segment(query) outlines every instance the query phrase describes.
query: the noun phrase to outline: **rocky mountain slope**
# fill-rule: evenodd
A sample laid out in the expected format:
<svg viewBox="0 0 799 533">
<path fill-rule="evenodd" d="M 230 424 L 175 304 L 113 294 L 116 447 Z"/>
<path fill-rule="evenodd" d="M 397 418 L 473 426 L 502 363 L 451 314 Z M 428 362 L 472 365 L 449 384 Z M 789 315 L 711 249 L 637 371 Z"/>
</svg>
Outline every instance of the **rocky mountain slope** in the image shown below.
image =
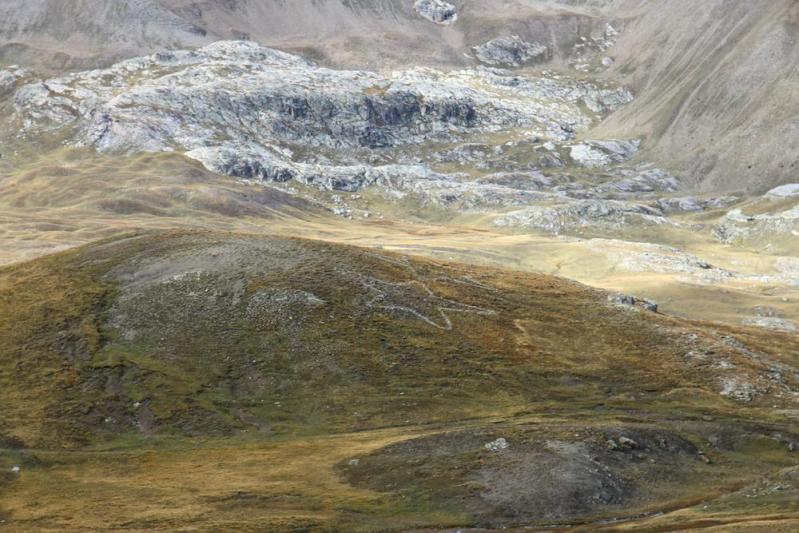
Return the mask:
<svg viewBox="0 0 799 533">
<path fill-rule="evenodd" d="M 646 137 L 650 157 L 685 176 L 705 190 L 744 190 L 761 193 L 777 185 L 796 182 L 797 122 L 794 114 L 783 111 L 797 107 L 797 80 L 794 67 L 799 59 L 799 7 L 794 1 L 712 1 L 669 0 L 665 2 L 629 1 L 618 9 L 631 17 L 612 53 L 615 59 L 614 76 L 628 84 L 637 96 L 635 104 L 616 115 L 601 129 L 604 135 L 625 131 Z"/>
<path fill-rule="evenodd" d="M 525 62 L 594 69 L 596 60 L 588 52 L 599 51 L 612 69 L 609 75 L 616 83 L 628 84 L 638 97 L 635 105 L 614 117 L 597 132 L 600 137 L 644 137 L 648 157 L 706 191 L 745 191 L 761 193 L 780 184 L 794 182 L 795 125 L 792 116 L 780 110 L 796 106 L 792 64 L 796 63 L 796 5 L 790 0 L 749 2 L 670 0 L 666 3 L 643 0 L 613 0 L 569 2 L 548 0 L 454 1 L 458 21 L 442 26 L 423 17 L 412 1 L 345 2 L 338 0 L 281 2 L 157 0 L 124 1 L 82 0 L 71 2 L 11 0 L 0 5 L 0 45 L 5 63 L 20 63 L 46 70 L 78 69 L 161 50 L 195 47 L 222 39 L 251 39 L 266 45 L 301 51 L 332 65 L 371 69 L 425 65 L 461 67 L 486 62 L 493 65 L 499 56 L 509 65 Z M 622 37 L 611 49 L 598 38 L 609 21 Z"/>
<path fill-rule="evenodd" d="M 795 2 L 651 0 L 0 0 L 0 526 L 3 530 L 276 531 L 648 530 L 793 531 L 799 527 L 799 432 L 799 180 L 793 174 L 794 144 Z"/>
<path fill-rule="evenodd" d="M 672 319 L 620 298 L 557 278 L 412 259 L 388 253 L 303 240 L 206 233 L 165 233 L 120 238 L 0 270 L 0 417 L 2 516 L 9 531 L 41 527 L 73 530 L 102 527 L 165 530 L 200 524 L 221 528 L 382 530 L 386 528 L 576 524 L 656 515 L 661 526 L 675 520 L 736 521 L 728 503 L 755 491 L 748 515 L 795 525 L 793 455 L 799 443 L 792 418 L 799 396 L 796 337 L 750 329 L 713 327 Z M 209 478 L 190 493 L 175 488 L 202 471 Z M 112 517 L 101 502 L 119 500 Z"/>
<path fill-rule="evenodd" d="M 596 9 L 567 2 L 510 2 L 495 0 L 484 2 L 429 2 L 432 7 L 417 7 L 415 0 L 326 0 L 264 1 L 242 0 L 208 1 L 184 0 L 138 0 L 121 3 L 110 0 L 82 0 L 66 3 L 50 0 L 9 0 L 0 5 L 0 41 L 7 61 L 22 61 L 54 69 L 75 68 L 87 64 L 108 65 L 110 60 L 225 40 L 251 39 L 266 45 L 311 52 L 340 65 L 352 66 L 465 65 L 469 60 L 462 55 L 468 48 L 493 39 L 500 29 L 510 29 L 526 38 L 541 41 L 552 47 L 557 57 L 565 56 L 586 30 L 604 25 L 590 16 Z M 436 3 L 446 6 L 441 13 L 453 12 L 458 24 L 438 24 Z M 124 39 L 112 38 L 124 34 Z"/>
<path fill-rule="evenodd" d="M 82 242 L 126 228 L 215 227 L 253 230 L 318 231 L 322 215 L 362 221 L 457 225 L 508 235 L 548 235 L 557 246 L 562 236 L 581 239 L 579 257 L 593 257 L 601 248 L 589 239 L 618 241 L 602 260 L 617 265 L 606 270 L 568 269 L 577 279 L 609 288 L 627 287 L 605 279 L 619 272 L 670 274 L 703 289 L 722 282 L 741 295 L 710 314 L 697 313 L 692 297 L 646 286 L 647 295 L 663 299 L 673 312 L 795 329 L 793 294 L 799 286 L 791 261 L 799 231 L 796 188 L 788 184 L 760 199 L 738 194 L 692 194 L 690 180 L 650 163 L 649 138 L 590 139 L 591 135 L 636 101 L 632 92 L 605 79 L 609 66 L 599 59 L 620 34 L 607 22 L 600 35 L 585 39 L 584 52 L 573 56 L 569 72 L 529 65 L 516 69 L 479 66 L 449 71 L 418 67 L 385 73 L 325 67 L 309 59 L 246 41 L 222 41 L 194 50 L 171 51 L 122 61 L 109 67 L 48 78 L 18 66 L 0 70 L 3 152 L 0 169 L 8 173 L 1 188 L 10 254 L 23 255 Z M 477 51 L 485 59 L 518 63 L 530 50 L 521 38 L 491 42 Z M 376 225 L 366 228 L 325 221 L 324 238 L 347 239 L 385 231 Z M 534 261 L 535 268 L 564 273 L 564 260 Z M 667 247 L 664 253 L 640 253 L 641 241 Z M 758 310 L 763 306 L 780 315 L 767 322 Z M 400 228 L 395 235 L 405 244 L 415 235 Z M 638 260 L 629 261 L 617 251 L 620 245 Z M 502 251 L 516 258 L 518 250 Z M 780 293 L 767 288 L 776 283 Z"/>
</svg>

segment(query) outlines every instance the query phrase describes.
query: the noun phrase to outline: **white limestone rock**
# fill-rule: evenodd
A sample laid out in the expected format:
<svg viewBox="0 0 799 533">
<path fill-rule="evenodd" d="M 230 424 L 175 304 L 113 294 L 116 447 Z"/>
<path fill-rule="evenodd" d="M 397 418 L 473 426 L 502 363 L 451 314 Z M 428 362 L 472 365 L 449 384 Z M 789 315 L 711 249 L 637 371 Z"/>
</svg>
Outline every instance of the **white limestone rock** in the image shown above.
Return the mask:
<svg viewBox="0 0 799 533">
<path fill-rule="evenodd" d="M 707 198 L 701 198 L 690 196 L 663 198 L 657 200 L 656 206 L 664 211 L 673 213 L 678 212 L 696 212 L 717 209 L 721 209 L 728 208 L 741 200 L 735 196 L 730 196 Z"/>
<path fill-rule="evenodd" d="M 190 150 L 232 142 L 298 143 L 307 146 L 382 148 L 439 139 L 451 139 L 469 132 L 492 132 L 510 128 L 526 128 L 533 134 L 564 141 L 590 126 L 594 119 L 580 110 L 583 103 L 610 112 L 628 93 L 575 81 L 544 78 L 519 78 L 503 70 L 481 68 L 446 73 L 424 68 L 396 72 L 388 76 L 362 71 L 344 71 L 321 68 L 302 58 L 246 42 L 219 42 L 196 51 L 179 51 L 128 60 L 104 70 L 89 71 L 25 85 L 17 91 L 14 104 L 28 134 L 67 126 L 77 128 L 75 144 L 110 152 Z"/>
<path fill-rule="evenodd" d="M 583 143 L 572 145 L 570 148 L 570 155 L 575 164 L 588 168 L 598 168 L 624 162 L 632 158 L 637 152 L 640 146 L 640 140 L 609 140 L 605 141 L 587 141 Z"/>
<path fill-rule="evenodd" d="M 767 192 L 766 196 L 773 198 L 786 198 L 799 197 L 799 184 L 787 184 L 775 188 Z"/>
<path fill-rule="evenodd" d="M 501 437 L 497 439 L 484 445 L 485 449 L 492 452 L 499 452 L 505 450 L 509 448 L 509 444 L 506 438 Z"/>
</svg>

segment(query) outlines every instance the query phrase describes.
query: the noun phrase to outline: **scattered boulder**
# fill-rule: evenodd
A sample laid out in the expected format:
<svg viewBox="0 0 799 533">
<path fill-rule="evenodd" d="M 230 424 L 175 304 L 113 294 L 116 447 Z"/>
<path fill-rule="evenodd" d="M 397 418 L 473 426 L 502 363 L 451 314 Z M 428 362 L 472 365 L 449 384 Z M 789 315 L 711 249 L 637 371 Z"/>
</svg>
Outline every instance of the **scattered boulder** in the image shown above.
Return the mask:
<svg viewBox="0 0 799 533">
<path fill-rule="evenodd" d="M 637 195 L 644 193 L 676 192 L 680 186 L 679 181 L 669 173 L 658 168 L 651 168 L 640 167 L 631 169 L 624 168 L 618 169 L 613 169 L 612 173 L 621 177 L 622 179 L 597 186 L 593 190 L 594 194 Z M 656 208 L 661 209 L 659 205 L 655 205 Z"/>
<path fill-rule="evenodd" d="M 615 304 L 623 306 L 629 306 L 631 307 L 636 305 L 637 299 L 633 296 L 621 294 L 612 294 L 608 297 L 608 301 Z"/>
<path fill-rule="evenodd" d="M 570 148 L 570 155 L 575 164 L 588 168 L 596 168 L 624 162 L 632 158 L 638 151 L 640 147 L 640 140 L 608 140 L 606 141 L 587 141 L 583 143 L 572 145 Z"/>
<path fill-rule="evenodd" d="M 455 6 L 442 0 L 416 0 L 414 7 L 417 13 L 424 18 L 439 25 L 450 25 L 457 21 L 458 17 L 458 13 Z"/>
<path fill-rule="evenodd" d="M 654 301 L 647 299 L 640 299 L 634 296 L 622 294 L 612 294 L 607 297 L 609 302 L 617 306 L 634 308 L 639 307 L 647 311 L 657 313 L 659 309 L 659 305 Z"/>
<path fill-rule="evenodd" d="M 732 196 L 728 196 L 712 198 L 700 198 L 689 196 L 682 197 L 662 198 L 657 201 L 657 207 L 666 212 L 696 212 L 714 209 L 719 209 L 726 208 L 740 201 L 738 197 Z"/>
<path fill-rule="evenodd" d="M 485 449 L 492 452 L 498 452 L 507 449 L 509 446 L 509 444 L 505 438 L 501 437 L 497 439 L 484 445 Z"/>
<path fill-rule="evenodd" d="M 531 62 L 537 63 L 545 61 L 551 57 L 551 53 L 548 47 L 538 43 L 527 42 L 515 35 L 508 37 L 500 37 L 473 48 L 477 58 L 482 62 L 493 66 L 518 67 Z"/>
<path fill-rule="evenodd" d="M 628 437 L 621 436 L 617 439 L 612 438 L 607 440 L 606 444 L 608 449 L 612 451 L 627 451 L 637 449 L 639 448 L 639 444 L 634 440 Z"/>
<path fill-rule="evenodd" d="M 647 299 L 643 299 L 642 301 L 641 299 L 641 304 L 645 310 L 649 311 L 650 312 L 657 313 L 659 309 L 659 305 L 655 302 L 651 300 Z"/>
</svg>

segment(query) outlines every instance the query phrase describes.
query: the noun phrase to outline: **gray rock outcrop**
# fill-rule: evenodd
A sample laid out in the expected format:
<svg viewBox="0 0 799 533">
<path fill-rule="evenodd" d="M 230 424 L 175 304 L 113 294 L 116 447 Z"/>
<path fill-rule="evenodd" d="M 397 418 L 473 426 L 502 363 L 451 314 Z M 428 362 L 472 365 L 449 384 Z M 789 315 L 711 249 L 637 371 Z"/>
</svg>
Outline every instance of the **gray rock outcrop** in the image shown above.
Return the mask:
<svg viewBox="0 0 799 533">
<path fill-rule="evenodd" d="M 627 161 L 636 154 L 640 146 L 640 141 L 636 140 L 609 140 L 605 141 L 588 141 L 570 146 L 570 154 L 572 159 L 576 164 L 589 168 L 594 168 L 606 166 Z"/>
<path fill-rule="evenodd" d="M 539 43 L 527 42 L 515 35 L 507 37 L 500 37 L 473 48 L 477 58 L 482 62 L 490 65 L 508 67 L 518 67 L 530 63 L 537 63 L 545 61 L 550 58 L 551 54 L 549 48 Z"/>
<path fill-rule="evenodd" d="M 449 25 L 457 21 L 458 17 L 458 13 L 455 6 L 442 0 L 416 0 L 414 4 L 414 8 L 419 15 L 430 21 L 440 25 Z"/>
<path fill-rule="evenodd" d="M 594 123 L 596 118 L 632 98 L 624 89 L 605 88 L 581 81 L 543 77 L 523 78 L 501 69 L 483 68 L 449 72 L 420 68 L 383 75 L 373 72 L 326 69 L 306 59 L 244 41 L 221 41 L 195 51 L 177 51 L 124 61 L 108 68 L 26 83 L 15 92 L 14 103 L 23 135 L 35 136 L 48 131 L 62 131 L 72 145 L 93 147 L 102 152 L 181 151 L 218 173 L 273 182 L 296 180 L 328 190 L 354 191 L 376 183 L 398 182 L 414 190 L 417 183 L 435 181 L 462 198 L 464 194 L 493 198 L 513 196 L 529 199 L 506 187 L 486 184 L 482 192 L 470 184 L 452 184 L 453 179 L 408 165 L 374 165 L 374 160 L 384 157 L 388 150 L 430 142 L 452 142 L 476 134 L 521 130 L 528 136 L 564 143 Z M 595 110 L 596 115 L 585 114 L 586 108 Z"/>
<path fill-rule="evenodd" d="M 582 230 L 599 231 L 619 228 L 632 223 L 644 225 L 672 224 L 659 210 L 645 205 L 621 201 L 592 199 L 567 201 L 563 200 L 555 205 L 544 205 L 532 206 L 508 213 L 494 220 L 494 225 L 501 227 L 536 229 L 555 234 Z"/>
</svg>

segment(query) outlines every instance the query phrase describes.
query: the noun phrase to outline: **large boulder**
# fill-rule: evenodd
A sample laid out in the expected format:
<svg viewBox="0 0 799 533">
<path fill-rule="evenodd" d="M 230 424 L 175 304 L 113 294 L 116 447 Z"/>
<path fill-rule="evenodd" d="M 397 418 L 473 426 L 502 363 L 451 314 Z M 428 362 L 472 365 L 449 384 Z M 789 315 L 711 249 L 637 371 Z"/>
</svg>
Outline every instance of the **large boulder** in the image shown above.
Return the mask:
<svg viewBox="0 0 799 533">
<path fill-rule="evenodd" d="M 416 0 L 414 6 L 417 13 L 428 20 L 440 25 L 449 25 L 453 23 L 457 20 L 458 16 L 457 10 L 455 6 L 447 2 L 440 0 Z"/>
<path fill-rule="evenodd" d="M 548 47 L 538 43 L 526 42 L 518 36 L 500 37 L 473 48 L 477 58 L 482 62 L 490 65 L 510 67 L 518 67 L 525 64 L 542 62 L 548 59 L 551 55 Z"/>
</svg>

